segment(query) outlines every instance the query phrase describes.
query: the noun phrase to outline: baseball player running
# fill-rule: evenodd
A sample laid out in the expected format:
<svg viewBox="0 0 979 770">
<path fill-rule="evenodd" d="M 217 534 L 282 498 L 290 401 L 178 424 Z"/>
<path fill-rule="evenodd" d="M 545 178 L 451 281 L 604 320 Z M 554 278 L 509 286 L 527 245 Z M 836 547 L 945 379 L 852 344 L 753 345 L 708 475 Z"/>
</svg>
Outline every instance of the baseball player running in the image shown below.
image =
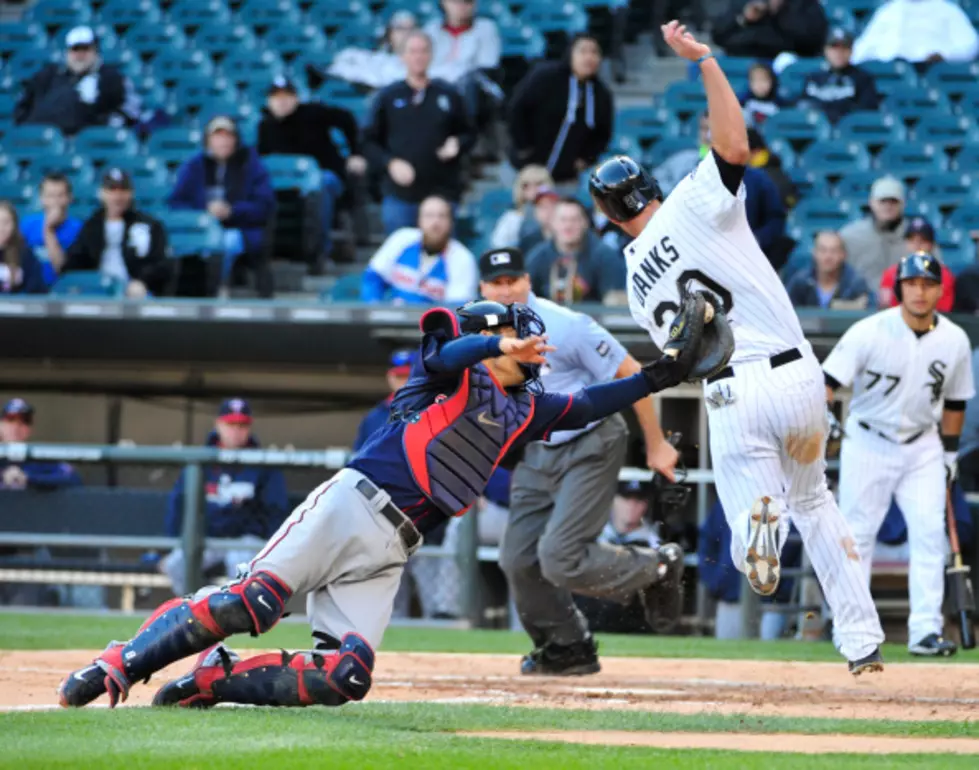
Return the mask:
<svg viewBox="0 0 979 770">
<path fill-rule="evenodd" d="M 650 548 L 629 548 L 596 542 L 610 515 L 619 472 L 626 457 L 628 429 L 621 415 L 613 415 L 577 430 L 552 432 L 546 441 L 531 443 L 513 472 L 508 523 L 501 547 L 500 564 L 506 574 L 522 625 L 534 642 L 534 650 L 521 661 L 522 674 L 570 675 L 591 674 L 600 670 L 596 647 L 586 620 L 574 602 L 572 592 L 631 604 L 640 589 L 654 581 L 661 554 Z M 541 370 L 544 389 L 556 392 L 574 391 L 592 384 L 628 377 L 640 371 L 640 365 L 608 331 L 589 317 L 534 295 L 520 249 L 495 249 L 480 256 L 481 295 L 491 301 L 524 303 L 540 316 L 548 330 L 549 341 L 557 348 Z M 664 439 L 651 398 L 638 400 L 633 406 L 646 440 L 648 465 L 672 478 L 678 455 L 676 449 Z"/>
<path fill-rule="evenodd" d="M 680 182 L 665 202 L 656 180 L 631 159 L 619 157 L 606 161 L 591 175 L 591 194 L 605 214 L 635 240 L 625 249 L 628 271 L 627 289 L 633 316 L 660 348 L 667 342 L 671 317 L 686 303 L 686 294 L 696 286 L 711 293 L 734 333 L 735 348 L 729 365 L 706 380 L 705 389 L 716 488 L 732 531 L 731 557 L 757 593 L 770 596 L 777 588 L 780 572 L 780 547 L 787 534 L 790 513 L 801 535 L 839 627 L 839 646 L 853 674 L 883 669 L 879 648 L 884 635 L 861 567 L 846 549 L 851 534 L 826 485 L 824 455 L 827 426 L 822 370 L 806 339 L 783 285 L 758 246 L 746 218 L 742 179 L 749 152 L 746 129 L 739 102 L 710 49 L 674 20 L 661 28 L 666 42 L 678 55 L 698 64 L 707 96 L 712 147 L 695 169 Z"/>
<path fill-rule="evenodd" d="M 507 452 L 558 430 L 575 430 L 603 418 L 688 377 L 700 340 L 685 319 L 677 327 L 667 355 L 629 378 L 585 388 L 573 394 L 544 394 L 539 385 L 540 367 L 553 347 L 547 344 L 541 319 L 529 308 L 483 301 L 466 305 L 456 313 L 438 307 L 421 317 L 422 345 L 408 382 L 394 398 L 391 421 L 375 433 L 344 469 L 315 489 L 287 519 L 237 581 L 223 587 L 210 587 L 160 605 L 129 642 L 111 642 L 92 664 L 69 675 L 59 688 L 61 706 L 82 706 L 108 692 L 111 706 L 126 698 L 132 684 L 189 655 L 202 653 L 190 674 L 164 685 L 154 697 L 154 704 L 208 707 L 220 702 L 275 706 L 338 705 L 365 697 L 371 685 L 375 648 L 382 638 L 406 560 L 421 545 L 423 533 L 470 508 Z M 307 594 L 307 610 L 318 646 L 313 652 L 265 654 L 242 660 L 218 643 L 234 633 L 261 634 L 274 627 L 293 594 Z M 661 613 L 674 608 L 683 566 L 674 549 L 664 550 L 658 568 L 640 593 L 643 600 Z"/>
<path fill-rule="evenodd" d="M 934 310 L 942 294 L 940 261 L 923 251 L 903 258 L 898 269 L 894 291 L 900 304 L 857 322 L 845 333 L 823 365 L 828 401 L 837 387 L 854 385 L 841 453 L 840 506 L 852 531 L 866 582 L 869 586 L 874 543 L 893 497 L 906 518 L 910 548 L 909 590 L 911 610 L 908 622 L 910 653 L 923 656 L 950 656 L 956 652 L 956 644 L 942 637 L 944 564 L 948 549 L 945 532 L 946 487 L 955 477 L 957 452 L 966 403 L 974 394 L 970 344 L 964 330 Z"/>
</svg>

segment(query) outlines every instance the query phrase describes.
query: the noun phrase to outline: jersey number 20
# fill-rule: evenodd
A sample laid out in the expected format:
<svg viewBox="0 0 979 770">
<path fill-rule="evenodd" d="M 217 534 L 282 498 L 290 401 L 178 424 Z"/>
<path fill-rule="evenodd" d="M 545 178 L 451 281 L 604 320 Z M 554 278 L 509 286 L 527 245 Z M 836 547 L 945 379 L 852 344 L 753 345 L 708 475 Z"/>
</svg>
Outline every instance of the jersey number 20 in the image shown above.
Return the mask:
<svg viewBox="0 0 979 770">
<path fill-rule="evenodd" d="M 692 281 L 697 281 L 706 289 L 715 294 L 721 302 L 726 315 L 730 314 L 733 304 L 733 298 L 731 292 L 701 271 L 696 269 L 683 271 L 677 279 L 677 285 L 682 295 L 685 286 Z M 668 312 L 674 314 L 679 313 L 679 305 L 672 301 L 663 301 L 656 306 L 653 313 L 653 319 L 658 327 L 663 327 L 666 321 L 665 316 Z"/>
</svg>

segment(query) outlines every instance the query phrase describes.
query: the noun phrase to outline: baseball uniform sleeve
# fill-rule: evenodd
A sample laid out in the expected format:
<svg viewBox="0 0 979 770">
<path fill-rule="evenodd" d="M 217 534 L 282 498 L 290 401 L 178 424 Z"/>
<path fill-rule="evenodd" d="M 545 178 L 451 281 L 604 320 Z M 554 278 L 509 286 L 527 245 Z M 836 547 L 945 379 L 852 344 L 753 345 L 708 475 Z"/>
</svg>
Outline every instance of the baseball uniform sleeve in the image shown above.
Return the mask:
<svg viewBox="0 0 979 770">
<path fill-rule="evenodd" d="M 582 314 L 577 317 L 572 339 L 575 346 L 575 357 L 582 368 L 590 372 L 597 382 L 610 381 L 627 356 L 627 350 L 608 331 L 589 316 Z"/>
<path fill-rule="evenodd" d="M 858 372 L 862 369 L 864 354 L 863 350 L 865 337 L 862 324 L 858 323 L 851 327 L 842 337 L 824 362 L 823 367 L 824 372 L 843 386 L 851 385 Z"/>
<path fill-rule="evenodd" d="M 954 367 L 944 397 L 946 401 L 967 401 L 973 398 L 975 394 L 974 379 L 971 363 L 971 352 L 968 339 L 963 331 L 959 336 Z"/>
<path fill-rule="evenodd" d="M 684 203 L 695 212 L 697 216 L 710 225 L 721 230 L 732 228 L 740 221 L 746 222 L 745 205 L 746 192 L 743 182 L 738 185 L 736 194 L 732 194 L 723 178 L 714 152 L 710 150 L 694 170 L 678 186 L 674 193 L 680 192 Z"/>
</svg>

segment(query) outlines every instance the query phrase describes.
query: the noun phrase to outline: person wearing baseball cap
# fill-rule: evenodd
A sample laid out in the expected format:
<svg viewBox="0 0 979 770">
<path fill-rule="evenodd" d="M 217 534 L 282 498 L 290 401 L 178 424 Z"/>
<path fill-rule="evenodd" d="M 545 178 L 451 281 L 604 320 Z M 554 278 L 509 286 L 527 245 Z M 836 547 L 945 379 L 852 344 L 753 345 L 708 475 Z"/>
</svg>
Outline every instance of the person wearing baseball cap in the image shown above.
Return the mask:
<svg viewBox="0 0 979 770">
<path fill-rule="evenodd" d="M 22 94 L 14 109 L 14 123 L 19 124 L 39 124 L 57 126 L 65 135 L 72 135 L 84 128 L 99 125 L 130 126 L 138 122 L 140 102 L 132 83 L 117 67 L 103 63 L 99 55 L 98 39 L 90 26 L 77 26 L 69 30 L 65 38 L 65 58 L 63 63 L 49 63 L 24 84 Z"/>
<path fill-rule="evenodd" d="M 844 241 L 849 262 L 863 277 L 869 286 L 879 286 L 884 272 L 890 265 L 896 265 L 905 254 L 904 233 L 906 227 L 905 210 L 906 191 L 903 183 L 893 176 L 887 175 L 876 179 L 870 189 L 869 201 L 870 215 L 864 218 L 846 225 L 839 232 Z"/>
<path fill-rule="evenodd" d="M 240 550 L 205 549 L 203 559 L 205 573 L 216 578 L 227 578 L 235 575 L 237 564 L 251 560 L 265 540 L 273 534 L 288 514 L 289 507 L 286 483 L 282 471 L 266 466 L 216 465 L 203 468 L 206 505 L 205 514 L 206 537 L 215 538 L 242 538 L 254 540 L 254 546 Z M 253 432 L 253 414 L 251 405 L 246 399 L 234 397 L 223 400 L 219 407 L 212 430 L 206 440 L 206 446 L 230 450 L 258 449 L 260 445 Z M 181 535 L 185 476 L 182 472 L 169 497 L 165 527 L 167 536 L 176 537 Z M 169 577 L 175 595 L 183 595 L 189 588 L 183 584 L 184 556 L 182 549 L 177 548 L 160 562 L 160 570 Z"/>
<path fill-rule="evenodd" d="M 270 84 L 258 129 L 258 150 L 261 155 L 278 154 L 303 155 L 315 158 L 321 173 L 320 219 L 322 236 L 321 253 L 328 258 L 332 248 L 331 234 L 336 206 L 345 191 L 348 173 L 361 176 L 366 172 L 367 164 L 360 152 L 360 137 L 356 119 L 350 111 L 342 107 L 315 102 L 301 102 L 296 85 L 287 77 L 278 74 Z M 349 152 L 346 158 L 337 146 L 331 132 L 335 129 L 343 134 Z"/>
<path fill-rule="evenodd" d="M 879 99 L 871 73 L 851 63 L 853 36 L 846 30 L 837 26 L 831 30 L 825 44 L 824 53 L 828 69 L 810 73 L 806 78 L 803 89 L 803 100 L 822 111 L 833 124 L 851 112 L 877 110 Z"/>
<path fill-rule="evenodd" d="M 406 384 L 411 375 L 411 370 L 418 360 L 418 352 L 413 349 L 395 350 L 390 357 L 386 377 L 390 394 L 374 406 L 371 411 L 367 413 L 360 423 L 353 446 L 354 451 L 358 451 L 377 429 L 389 421 L 391 414 L 391 405 L 395 393 Z"/>
<path fill-rule="evenodd" d="M 128 172 L 118 167 L 108 167 L 103 174 L 99 194 L 101 205 L 83 225 L 79 235 L 67 251 L 63 272 L 82 271 L 98 271 L 125 287 L 125 295 L 132 299 L 142 299 L 151 294 L 158 295 L 166 293 L 171 275 L 171 265 L 167 257 L 168 245 L 166 230 L 160 221 L 135 207 L 133 182 Z"/>
<path fill-rule="evenodd" d="M 914 216 L 907 220 L 904 236 L 904 249 L 907 254 L 925 252 L 941 260 L 941 252 L 936 242 L 936 233 L 930 222 L 921 216 Z M 941 263 L 942 293 L 936 308 L 939 312 L 952 312 L 955 305 L 956 277 L 948 267 Z M 894 291 L 898 265 L 892 265 L 885 270 L 881 280 L 879 295 L 879 307 L 896 307 L 899 303 Z"/>
<path fill-rule="evenodd" d="M 240 278 L 242 266 L 246 265 L 254 269 L 256 291 L 261 298 L 272 298 L 274 287 L 269 263 L 271 244 L 267 242 L 269 221 L 275 209 L 275 195 L 268 172 L 256 148 L 243 145 L 235 119 L 225 114 L 216 114 L 205 123 L 203 151 L 190 158 L 178 169 L 175 185 L 168 199 L 169 208 L 205 211 L 218 220 L 224 231 L 224 253 L 209 264 L 208 293 L 225 292 L 233 275 Z"/>
<path fill-rule="evenodd" d="M 0 460 L 0 489 L 16 490 L 33 489 L 54 489 L 81 484 L 81 479 L 70 464 L 58 462 L 32 461 L 16 463 Z M 30 444 L 33 433 L 35 410 L 33 406 L 23 398 L 16 397 L 6 402 L 0 411 L 0 444 Z"/>
</svg>

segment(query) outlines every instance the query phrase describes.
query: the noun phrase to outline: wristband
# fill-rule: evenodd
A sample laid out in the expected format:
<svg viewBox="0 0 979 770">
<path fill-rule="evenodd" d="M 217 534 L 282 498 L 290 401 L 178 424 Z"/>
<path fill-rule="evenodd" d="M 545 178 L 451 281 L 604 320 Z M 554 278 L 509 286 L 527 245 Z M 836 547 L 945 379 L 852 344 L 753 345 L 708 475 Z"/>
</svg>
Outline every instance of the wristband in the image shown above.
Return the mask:
<svg viewBox="0 0 979 770">
<path fill-rule="evenodd" d="M 959 450 L 960 440 L 960 436 L 956 435 L 941 435 L 944 451 L 949 452 L 956 452 Z"/>
<path fill-rule="evenodd" d="M 704 55 L 694 62 L 699 65 L 711 58 L 715 58 L 712 52 Z"/>
</svg>

